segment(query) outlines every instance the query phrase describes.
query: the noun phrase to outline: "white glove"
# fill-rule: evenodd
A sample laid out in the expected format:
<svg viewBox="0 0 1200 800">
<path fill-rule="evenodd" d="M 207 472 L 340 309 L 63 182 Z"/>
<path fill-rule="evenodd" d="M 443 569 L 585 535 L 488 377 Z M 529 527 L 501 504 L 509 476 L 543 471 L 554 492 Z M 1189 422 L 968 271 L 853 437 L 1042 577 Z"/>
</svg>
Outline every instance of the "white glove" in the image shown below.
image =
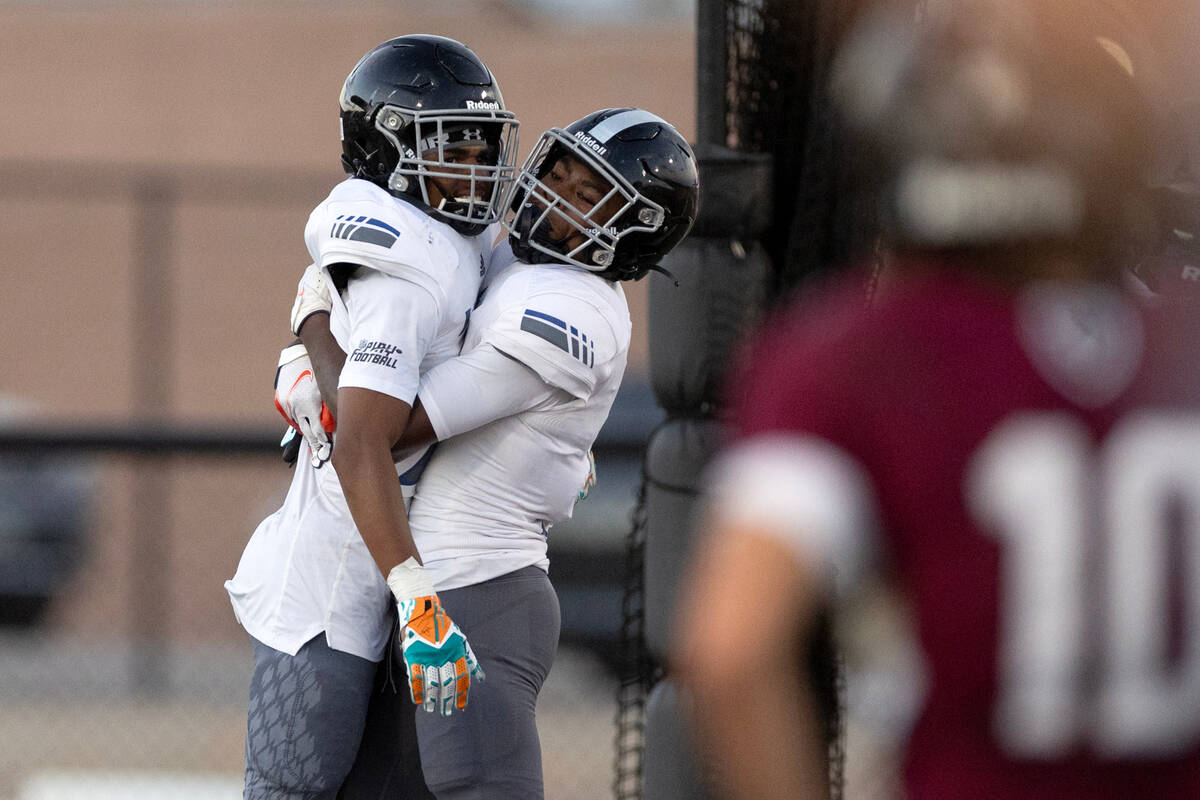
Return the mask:
<svg viewBox="0 0 1200 800">
<path fill-rule="evenodd" d="M 331 435 L 336 430 L 336 423 L 322 399 L 307 352 L 302 343 L 287 347 L 281 351 L 275 382 L 275 406 L 291 426 L 303 436 L 310 448 L 312 467 L 319 468 L 330 458 L 333 445 Z"/>
<path fill-rule="evenodd" d="M 298 284 L 297 294 L 291 311 L 290 326 L 292 333 L 298 336 L 301 327 L 306 319 L 314 313 L 330 313 L 332 301 L 327 273 L 314 263 L 307 267 Z"/>
</svg>

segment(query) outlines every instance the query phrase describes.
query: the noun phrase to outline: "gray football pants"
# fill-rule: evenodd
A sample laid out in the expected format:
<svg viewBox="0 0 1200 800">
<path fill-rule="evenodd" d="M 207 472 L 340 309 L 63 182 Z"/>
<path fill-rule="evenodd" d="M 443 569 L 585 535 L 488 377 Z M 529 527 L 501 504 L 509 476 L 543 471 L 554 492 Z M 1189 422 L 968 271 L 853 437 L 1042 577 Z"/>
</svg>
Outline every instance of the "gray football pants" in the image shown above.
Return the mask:
<svg viewBox="0 0 1200 800">
<path fill-rule="evenodd" d="M 551 668 L 561 628 L 558 598 L 545 571 L 531 566 L 483 583 L 438 593 L 445 610 L 464 632 L 487 677 L 482 683 L 472 683 L 466 708 L 447 717 L 421 712 L 416 717 L 421 766 L 426 783 L 439 800 L 537 800 L 544 796 L 540 745 L 535 719 L 536 698 Z"/>
<path fill-rule="evenodd" d="M 396 687 L 389 680 L 387 659 L 378 664 L 347 653 L 329 649 L 323 632 L 304 645 L 294 657 L 253 640 L 255 667 L 251 683 L 245 754 L 245 800 L 382 800 L 386 798 L 413 800 L 431 798 L 421 775 L 415 739 L 415 708 L 403 683 L 403 666 L 395 670 Z"/>
<path fill-rule="evenodd" d="M 251 684 L 246 747 L 246 800 L 418 800 L 431 797 L 426 782 L 440 800 L 542 798 L 543 792 L 540 747 L 534 715 L 537 695 L 551 667 L 560 629 L 559 602 L 544 570 L 529 567 L 481 584 L 438 593 L 447 612 L 463 629 L 487 677 L 471 687 L 467 709 L 447 718 L 417 710 L 409 698 L 403 661 L 375 663 L 329 648 L 322 633 L 309 642 L 293 657 L 254 641 L 255 669 Z"/>
</svg>

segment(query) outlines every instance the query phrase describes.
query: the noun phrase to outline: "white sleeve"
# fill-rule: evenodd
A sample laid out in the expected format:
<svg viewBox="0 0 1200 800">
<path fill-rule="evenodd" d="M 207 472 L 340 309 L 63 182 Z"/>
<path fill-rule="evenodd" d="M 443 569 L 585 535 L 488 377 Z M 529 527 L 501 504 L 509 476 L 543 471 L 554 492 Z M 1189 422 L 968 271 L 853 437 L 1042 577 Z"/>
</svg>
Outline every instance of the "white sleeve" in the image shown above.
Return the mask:
<svg viewBox="0 0 1200 800">
<path fill-rule="evenodd" d="M 372 270 L 361 270 L 349 281 L 344 296 L 349 322 L 348 354 L 337 386 L 372 389 L 411 404 L 415 398 L 420 378 L 420 365 L 438 330 L 440 318 L 438 304 L 434 297 L 417 284 Z"/>
<path fill-rule="evenodd" d="M 411 207 L 398 204 L 381 189 L 364 180 L 350 179 L 337 185 L 326 199 L 311 213 L 305 229 L 305 244 L 317 268 L 327 268 L 335 264 L 349 264 L 368 267 L 418 284 L 439 298 L 443 290 L 439 281 L 457 266 L 457 253 L 444 235 L 432 227 L 427 216 Z"/>
<path fill-rule="evenodd" d="M 418 394 L 439 441 L 475 429 L 491 422 L 541 405 L 556 398 L 569 402 L 570 396 L 544 382 L 534 371 L 489 345 L 481 345 L 467 353 L 441 363 L 422 377 Z"/>
<path fill-rule="evenodd" d="M 704 484 L 710 518 L 729 524 L 750 525 L 771 533 L 795 551 L 815 557 L 829 568 L 838 592 L 848 591 L 874 559 L 876 546 L 877 510 L 869 479 L 857 461 L 828 441 L 811 436 L 778 433 L 760 435 L 738 443 L 715 459 L 706 472 Z"/>
<path fill-rule="evenodd" d="M 544 292 L 528 297 L 522 304 L 509 306 L 482 334 L 480 342 L 489 344 L 532 369 L 545 381 L 581 399 L 589 397 L 598 383 L 600 373 L 623 351 L 609 323 L 594 305 L 581 298 L 560 292 Z"/>
</svg>

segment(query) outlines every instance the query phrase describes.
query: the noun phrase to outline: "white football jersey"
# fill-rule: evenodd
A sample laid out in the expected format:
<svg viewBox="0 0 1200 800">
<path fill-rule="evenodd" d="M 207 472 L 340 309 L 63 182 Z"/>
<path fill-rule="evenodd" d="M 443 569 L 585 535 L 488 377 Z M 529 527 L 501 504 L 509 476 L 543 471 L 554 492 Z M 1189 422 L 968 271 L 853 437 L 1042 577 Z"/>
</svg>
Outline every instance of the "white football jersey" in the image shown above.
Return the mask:
<svg viewBox="0 0 1200 800">
<path fill-rule="evenodd" d="M 571 516 L 575 500 L 589 470 L 587 454 L 608 415 L 625 370 L 632 326 L 622 286 L 572 266 L 514 263 L 506 242 L 495 253 L 513 263 L 504 270 L 489 269 L 490 282 L 472 315 L 464 348 L 464 357 L 488 346 L 531 369 L 551 391 L 527 409 L 462 433 L 454 421 L 470 416 L 469 409 L 456 410 L 472 393 L 455 382 L 455 360 L 427 373 L 418 391 L 440 440 L 421 479 L 410 512 L 410 525 L 422 559 L 437 589 L 445 590 L 484 581 L 533 564 L 547 569 L 547 532 L 552 525 Z"/>
<path fill-rule="evenodd" d="M 304 236 L 312 259 L 323 269 L 336 264 L 357 264 L 344 291 L 334 296 L 330 328 L 347 357 L 338 385 L 371 389 L 413 403 L 421 373 L 458 353 L 485 266 L 485 251 L 493 240 L 490 231 L 476 237 L 464 237 L 422 211 L 364 180 L 350 179 L 338 185 L 311 214 Z M 375 661 L 381 658 L 388 636 L 388 607 L 394 598 L 354 525 L 332 462 L 319 469 L 311 468 L 307 445 L 302 445 L 293 481 L 282 507 L 259 525 L 245 549 L 235 577 L 226 583 L 238 619 L 253 637 L 278 650 L 293 654 L 309 639 L 324 630 L 329 647 Z M 396 466 L 402 481 L 412 488 L 426 460 L 422 451 Z"/>
</svg>

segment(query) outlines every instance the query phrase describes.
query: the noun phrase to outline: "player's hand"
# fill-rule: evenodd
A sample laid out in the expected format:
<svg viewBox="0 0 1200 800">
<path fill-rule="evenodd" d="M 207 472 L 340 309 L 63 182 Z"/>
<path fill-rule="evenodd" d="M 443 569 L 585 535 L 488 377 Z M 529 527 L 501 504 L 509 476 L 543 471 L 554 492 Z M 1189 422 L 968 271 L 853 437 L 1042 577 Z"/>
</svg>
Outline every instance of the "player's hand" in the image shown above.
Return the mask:
<svg viewBox="0 0 1200 800">
<path fill-rule="evenodd" d="M 593 451 L 589 449 L 587 456 L 589 464 L 589 471 L 584 483 L 577 494 L 576 503 L 580 502 L 587 497 L 591 490 L 595 486 L 597 478 L 596 465 Z"/>
<path fill-rule="evenodd" d="M 275 382 L 275 405 L 288 424 L 301 434 L 310 446 L 312 467 L 319 468 L 330 458 L 333 444 L 331 436 L 336 428 L 336 423 L 321 397 L 307 352 L 302 344 L 288 346 L 281 352 Z"/>
<path fill-rule="evenodd" d="M 485 677 L 465 636 L 447 614 L 435 594 L 412 599 L 398 604 L 402 626 L 400 639 L 413 702 L 429 712 L 438 712 L 444 716 L 452 715 L 454 709 L 465 710 L 472 680 L 480 681 Z"/>
<path fill-rule="evenodd" d="M 466 709 L 471 681 L 483 681 L 485 676 L 465 636 L 442 607 L 429 579 L 415 559 L 411 558 L 393 569 L 388 578 L 389 585 L 397 596 L 401 630 L 400 645 L 406 666 L 412 701 L 427 711 L 449 716 L 456 710 Z"/>
<path fill-rule="evenodd" d="M 308 266 L 298 284 L 296 297 L 291 311 L 290 326 L 292 333 L 298 336 L 304 321 L 314 313 L 329 313 L 332 306 L 331 292 L 324 271 L 318 268 L 315 263 Z"/>
</svg>

